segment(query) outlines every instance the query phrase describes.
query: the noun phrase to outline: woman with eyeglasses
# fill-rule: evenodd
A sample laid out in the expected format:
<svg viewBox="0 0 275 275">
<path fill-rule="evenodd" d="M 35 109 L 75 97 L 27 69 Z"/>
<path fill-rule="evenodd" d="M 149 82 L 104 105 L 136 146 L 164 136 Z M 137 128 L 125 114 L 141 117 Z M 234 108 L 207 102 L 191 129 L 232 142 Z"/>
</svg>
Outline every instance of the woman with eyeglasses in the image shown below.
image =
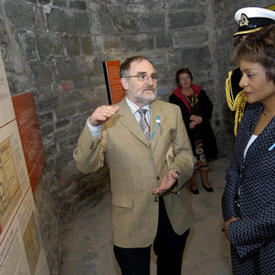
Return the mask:
<svg viewBox="0 0 275 275">
<path fill-rule="evenodd" d="M 194 154 L 196 156 L 197 162 L 194 172 L 190 180 L 191 188 L 191 192 L 196 195 L 199 194 L 195 171 L 198 170 L 200 174 L 202 186 L 208 192 L 213 192 L 213 189 L 208 181 L 208 172 L 211 168 L 210 162 L 216 158 L 218 153 L 215 136 L 212 129 L 210 122 L 213 106 L 206 93 L 201 86 L 194 85 L 192 82 L 193 79 L 191 71 L 187 68 L 182 68 L 177 71 L 175 79 L 176 81 L 177 87 L 169 98 L 169 102 L 176 104 L 181 108 L 182 116 L 187 130 Z"/>
</svg>

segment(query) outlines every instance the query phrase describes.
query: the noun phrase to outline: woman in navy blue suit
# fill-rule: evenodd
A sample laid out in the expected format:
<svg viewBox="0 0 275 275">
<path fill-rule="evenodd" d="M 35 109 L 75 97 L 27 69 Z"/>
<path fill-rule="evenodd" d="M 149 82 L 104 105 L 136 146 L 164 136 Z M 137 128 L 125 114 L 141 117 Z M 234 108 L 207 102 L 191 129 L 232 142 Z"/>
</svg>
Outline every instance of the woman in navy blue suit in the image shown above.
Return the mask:
<svg viewBox="0 0 275 275">
<path fill-rule="evenodd" d="M 254 110 L 247 110 L 243 118 L 237 135 L 233 157 L 231 164 L 227 171 L 225 188 L 222 200 L 222 206 L 224 221 L 224 232 L 231 244 L 231 253 L 233 274 L 275 274 L 275 23 L 257 32 L 251 34 L 234 49 L 234 61 L 240 66 L 242 77 L 239 84 L 243 89 L 246 95 L 248 103 L 260 103 Z"/>
</svg>

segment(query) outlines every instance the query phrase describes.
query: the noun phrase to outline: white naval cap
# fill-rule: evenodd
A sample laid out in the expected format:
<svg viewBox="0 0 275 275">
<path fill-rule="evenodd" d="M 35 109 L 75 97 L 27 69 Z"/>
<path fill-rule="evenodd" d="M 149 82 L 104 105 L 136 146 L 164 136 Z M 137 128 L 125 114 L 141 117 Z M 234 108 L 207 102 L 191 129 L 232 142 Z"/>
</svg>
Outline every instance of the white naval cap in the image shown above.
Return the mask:
<svg viewBox="0 0 275 275">
<path fill-rule="evenodd" d="M 235 19 L 239 26 L 238 30 L 234 35 L 234 37 L 243 35 L 260 30 L 263 27 L 275 23 L 275 11 L 271 10 L 274 5 L 271 6 L 267 8 L 253 7 L 247 7 L 239 9 L 235 14 Z"/>
</svg>

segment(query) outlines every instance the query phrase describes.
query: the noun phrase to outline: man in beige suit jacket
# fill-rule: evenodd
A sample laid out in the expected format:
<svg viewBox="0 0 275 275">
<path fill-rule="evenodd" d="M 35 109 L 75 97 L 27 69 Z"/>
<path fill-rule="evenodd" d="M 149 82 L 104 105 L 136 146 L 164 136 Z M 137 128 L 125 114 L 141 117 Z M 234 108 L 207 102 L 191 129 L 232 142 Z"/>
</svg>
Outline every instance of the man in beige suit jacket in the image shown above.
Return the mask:
<svg viewBox="0 0 275 275">
<path fill-rule="evenodd" d="M 157 75 L 154 67 L 150 60 L 141 56 L 136 56 L 127 59 L 121 66 L 120 78 L 126 97 L 116 105 L 103 105 L 97 108 L 88 119 L 74 152 L 74 158 L 78 169 L 84 173 L 94 172 L 107 163 L 110 170 L 112 201 L 112 213 L 114 252 L 123 274 L 130 275 L 146 275 L 150 273 L 150 250 L 153 243 L 157 259 L 158 275 L 166 274 L 180 275 L 183 250 L 190 226 L 193 220 L 193 213 L 184 184 L 192 175 L 195 162 L 190 144 L 182 118 L 180 109 L 175 105 L 162 101 L 156 100 L 157 82 Z M 146 118 L 150 127 L 150 137 L 147 139 L 139 124 L 141 115 L 136 111 L 140 108 L 146 109 Z"/>
</svg>

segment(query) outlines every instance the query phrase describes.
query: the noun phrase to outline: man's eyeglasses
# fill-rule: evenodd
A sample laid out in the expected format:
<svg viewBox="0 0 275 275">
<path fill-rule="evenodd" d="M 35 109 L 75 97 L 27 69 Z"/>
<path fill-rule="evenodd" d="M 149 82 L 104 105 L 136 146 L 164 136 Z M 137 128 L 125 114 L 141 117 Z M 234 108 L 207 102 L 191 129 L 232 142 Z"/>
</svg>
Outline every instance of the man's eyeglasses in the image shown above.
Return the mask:
<svg viewBox="0 0 275 275">
<path fill-rule="evenodd" d="M 140 74 L 129 76 L 123 76 L 126 78 L 130 78 L 134 77 L 138 78 L 139 81 L 143 81 L 143 82 L 150 79 L 149 78 L 153 79 L 151 80 L 153 81 L 157 81 L 158 79 L 158 75 L 156 74 L 151 74 L 150 76 L 145 73 L 138 73 Z"/>
</svg>

